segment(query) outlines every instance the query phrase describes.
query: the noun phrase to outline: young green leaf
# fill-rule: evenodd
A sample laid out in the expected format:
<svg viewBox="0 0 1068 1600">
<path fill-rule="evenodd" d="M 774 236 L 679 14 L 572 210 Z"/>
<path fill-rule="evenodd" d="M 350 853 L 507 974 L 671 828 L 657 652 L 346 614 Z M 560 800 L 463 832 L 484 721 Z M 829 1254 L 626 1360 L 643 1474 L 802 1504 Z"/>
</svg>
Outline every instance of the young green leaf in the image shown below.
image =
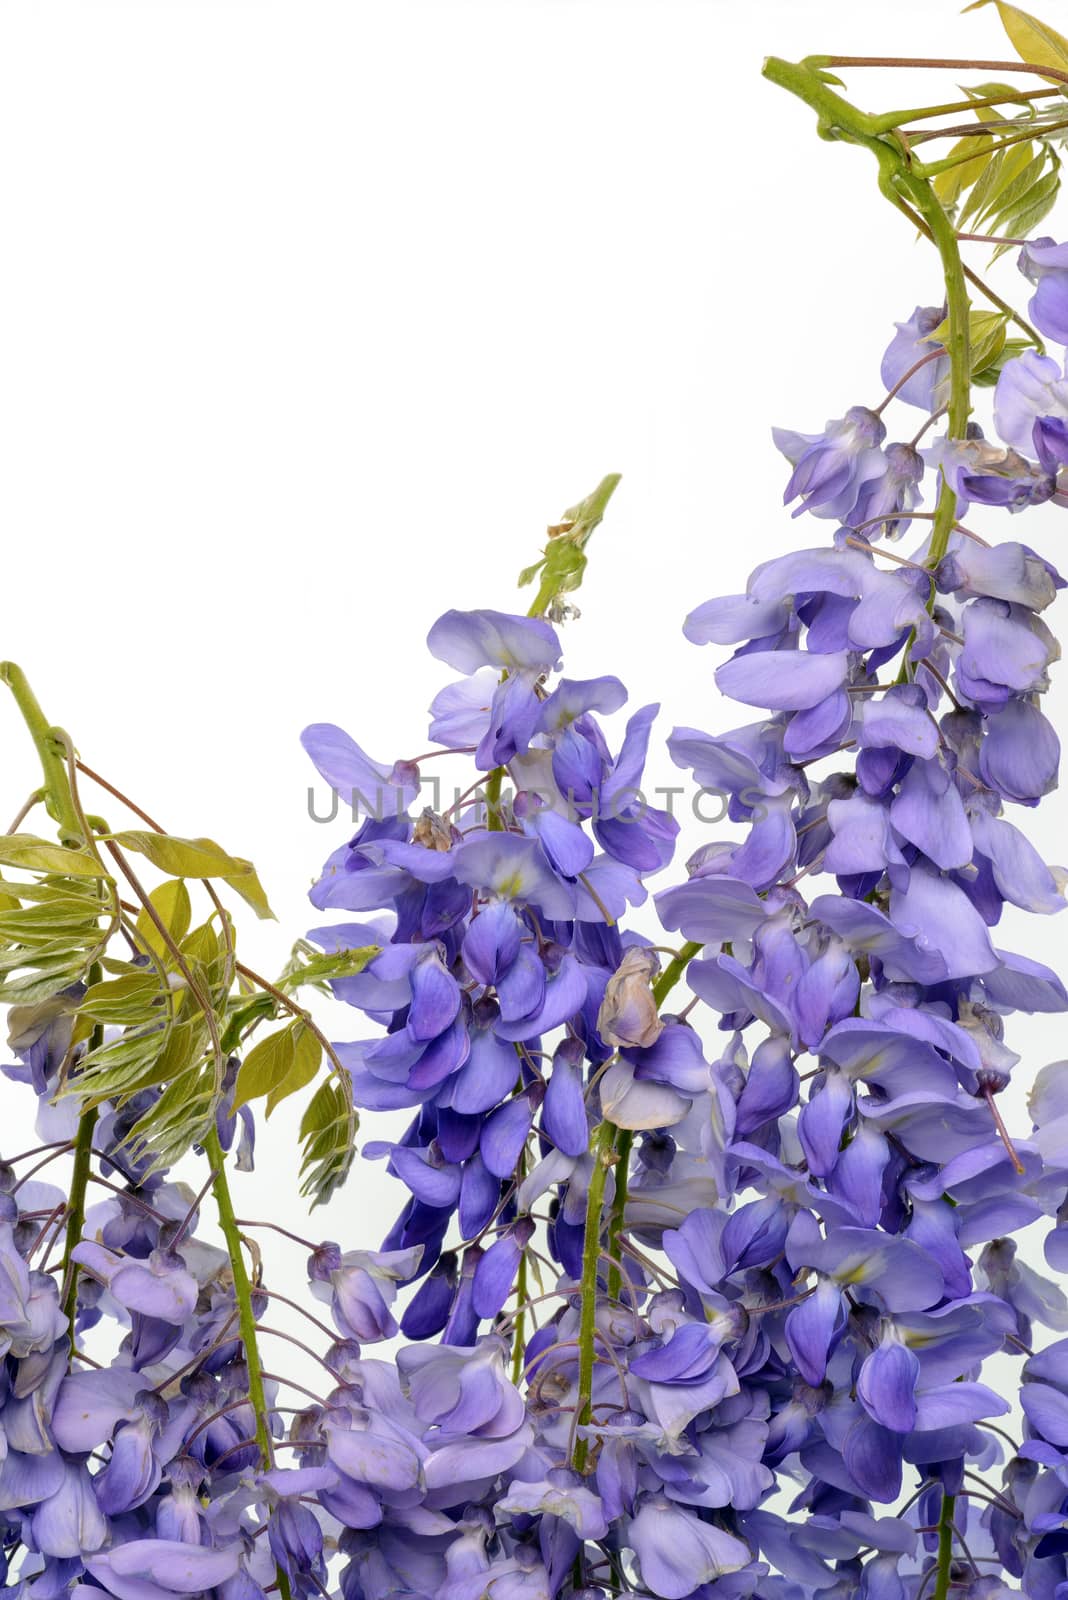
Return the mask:
<svg viewBox="0 0 1068 1600">
<path fill-rule="evenodd" d="M 317 1070 L 321 1054 L 321 1046 L 302 1019 L 298 1018 L 260 1041 L 253 1047 L 240 1066 L 234 1093 L 233 1111 L 255 1099 L 267 1097 L 270 1109 L 289 1094 L 306 1085 Z"/>
<path fill-rule="evenodd" d="M 944 206 L 949 209 L 955 206 L 961 195 L 973 185 L 981 175 L 989 157 L 989 139 L 982 136 L 966 136 L 953 145 L 947 153 L 947 159 L 960 163 L 951 166 L 935 176 L 932 181 L 935 192 Z M 972 158 L 964 161 L 965 156 Z"/>
<path fill-rule="evenodd" d="M 189 931 L 191 920 L 191 902 L 187 887 L 181 878 L 167 880 L 150 893 L 149 898 L 155 911 L 174 943 L 179 944 Z M 171 959 L 168 948 L 149 913 L 142 908 L 137 918 L 136 929 L 138 939 L 165 962 Z"/>
<path fill-rule="evenodd" d="M 285 1079 L 267 1095 L 265 1115 L 268 1119 L 281 1101 L 305 1086 L 315 1078 L 322 1060 L 322 1047 L 319 1040 L 306 1025 L 298 1021 L 294 1024 L 295 1040 L 293 1064 Z"/>
<path fill-rule="evenodd" d="M 166 997 L 161 988 L 160 976 L 154 970 L 137 969 L 117 978 L 90 985 L 79 1008 L 99 1023 L 107 1025 L 132 1026 L 152 1025 L 161 1021 Z"/>
<path fill-rule="evenodd" d="M 11 834 L 0 836 L 0 864 L 32 871 L 75 877 L 108 878 L 107 870 L 88 852 L 68 848 L 31 835 Z"/>
<path fill-rule="evenodd" d="M 1010 41 L 1022 61 L 1032 65 L 1049 67 L 1060 73 L 1068 72 L 1068 40 L 1055 29 L 1026 12 L 1001 0 L 994 0 L 1003 26 Z M 966 10 L 978 9 L 991 0 L 976 0 L 975 4 L 968 6 Z"/>
<path fill-rule="evenodd" d="M 172 877 L 187 878 L 219 878 L 229 883 L 253 908 L 261 918 L 272 918 L 273 914 L 252 864 L 243 858 L 231 856 L 212 840 L 205 838 L 188 839 L 142 830 L 129 830 L 110 836 L 119 847 L 142 854 L 161 871 Z"/>
<path fill-rule="evenodd" d="M 999 358 L 1005 344 L 1008 317 L 1006 313 L 973 310 L 969 313 L 969 333 L 971 357 L 971 368 L 973 377 L 982 372 Z M 947 318 L 926 337 L 933 344 L 945 342 L 949 334 L 949 323 Z"/>
<path fill-rule="evenodd" d="M 327 1079 L 318 1089 L 306 1109 L 300 1128 L 300 1138 L 303 1146 L 301 1194 L 311 1197 L 313 1205 L 325 1203 L 345 1181 L 355 1156 L 355 1136 L 359 1126 L 359 1119 L 342 1089 L 334 1080 Z"/>
<path fill-rule="evenodd" d="M 380 952 L 379 946 L 368 946 L 312 956 L 289 968 L 279 981 L 281 987 L 288 991 L 294 991 L 303 986 L 320 986 L 326 983 L 358 975 Z"/>
</svg>

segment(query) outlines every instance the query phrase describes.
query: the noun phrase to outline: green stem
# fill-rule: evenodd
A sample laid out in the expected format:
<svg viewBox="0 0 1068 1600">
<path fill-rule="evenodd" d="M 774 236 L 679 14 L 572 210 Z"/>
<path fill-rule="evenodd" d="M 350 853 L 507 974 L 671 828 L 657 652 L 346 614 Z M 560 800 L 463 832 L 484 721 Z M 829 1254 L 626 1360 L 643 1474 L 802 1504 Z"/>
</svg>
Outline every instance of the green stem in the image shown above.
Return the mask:
<svg viewBox="0 0 1068 1600">
<path fill-rule="evenodd" d="M 590 1421 L 595 1347 L 597 1285 L 601 1246 L 601 1224 L 607 1172 L 615 1160 L 614 1141 L 617 1130 L 607 1119 L 600 1125 L 594 1143 L 594 1162 L 587 1199 L 581 1283 L 579 1346 L 579 1368 L 576 1428 Z M 574 1452 L 574 1466 L 579 1473 L 584 1470 L 588 1455 L 588 1440 L 578 1436 Z"/>
<path fill-rule="evenodd" d="M 946 290 L 948 329 L 945 344 L 950 364 L 950 392 L 946 433 L 951 440 L 965 438 L 970 406 L 971 355 L 970 346 L 970 306 L 958 241 L 952 224 L 939 200 L 926 181 L 903 174 L 898 177 L 896 187 L 907 194 L 926 222 L 941 260 Z M 942 476 L 926 565 L 933 570 L 944 558 L 956 517 L 956 496 Z"/>
<path fill-rule="evenodd" d="M 945 280 L 949 329 L 945 340 L 951 368 L 947 431 L 951 440 L 964 438 L 970 409 L 970 312 L 965 273 L 954 228 L 928 179 L 943 164 L 935 163 L 928 169 L 914 165 L 903 145 L 881 118 L 862 112 L 829 88 L 813 63 L 794 64 L 770 57 L 764 68 L 765 77 L 798 96 L 816 111 L 822 136 L 855 143 L 871 150 L 879 164 L 881 190 L 897 207 L 906 199 L 919 213 L 939 253 Z M 934 568 L 944 557 L 955 519 L 956 498 L 943 477 L 937 503 L 927 564 Z M 829 64 L 824 57 L 817 65 Z"/>
<path fill-rule="evenodd" d="M 1040 354 L 1045 354 L 1045 345 L 1039 333 L 1021 314 L 999 295 L 970 267 L 965 266 L 963 270 L 965 279 L 975 287 L 991 305 L 1004 313 L 1021 331 Z M 919 215 L 904 199 L 896 198 L 895 204 L 925 238 L 931 239 L 930 229 Z"/>
<path fill-rule="evenodd" d="M 888 131 L 902 127 L 911 122 L 949 115 L 957 112 L 976 111 L 989 107 L 1007 103 L 1029 103 L 1036 99 L 1056 96 L 1061 91 L 1051 88 L 1045 89 L 1009 91 L 982 98 L 959 100 L 934 106 L 906 108 L 880 114 L 875 119 L 881 131 Z M 982 124 L 975 130 L 982 137 Z"/>
<path fill-rule="evenodd" d="M 488 774 L 485 786 L 485 801 L 487 813 L 487 826 L 489 831 L 503 831 L 503 821 L 500 810 L 500 806 L 504 767 L 497 767 Z"/>
<path fill-rule="evenodd" d="M 72 1259 L 73 1250 L 81 1240 L 85 1222 L 87 1187 L 89 1179 L 93 1136 L 98 1117 L 97 1106 L 83 1108 L 80 1116 L 74 1149 L 73 1167 L 70 1186 L 62 1263 L 63 1309 L 68 1319 L 71 1351 L 76 1352 L 76 1337 L 75 1324 L 78 1294 L 78 1265 Z M 98 1024 L 92 1031 L 89 1046 L 90 1053 L 103 1043 L 104 1028 Z M 101 968 L 94 963 L 88 974 L 88 985 L 100 982 Z"/>
<path fill-rule="evenodd" d="M 879 117 L 862 112 L 834 91 L 823 79 L 820 70 L 832 58 L 815 58 L 799 63 L 791 63 L 776 57 L 768 57 L 764 62 L 763 75 L 770 81 L 798 96 L 818 114 L 820 136 L 831 139 L 838 138 L 861 145 L 878 153 L 884 149 L 896 154 L 904 165 L 905 153 L 899 142 L 891 139 L 892 130 L 884 127 Z"/>
<path fill-rule="evenodd" d="M 527 1255 L 525 1249 L 520 1257 L 515 1288 L 517 1307 L 514 1327 L 511 1376 L 513 1385 L 518 1386 L 521 1380 L 524 1368 L 526 1303 L 528 1291 Z"/>
<path fill-rule="evenodd" d="M 983 148 L 982 157 L 995 155 L 1001 151 L 1021 143 L 1032 142 L 1037 138 L 1041 139 L 1050 133 L 1061 131 L 1068 124 L 1062 119 L 998 140 L 993 140 Z M 914 162 L 913 171 L 921 178 L 931 178 L 976 160 L 974 153 L 948 157 L 928 163 Z"/>
<path fill-rule="evenodd" d="M 214 1120 L 203 1140 L 203 1147 L 213 1174 L 211 1185 L 230 1262 L 239 1327 L 247 1371 L 248 1395 L 255 1417 L 255 1438 L 259 1449 L 261 1470 L 268 1471 L 273 1465 L 274 1456 L 263 1384 L 263 1371 L 258 1347 L 256 1320 L 251 1297 L 251 1286 L 242 1250 L 242 1237 L 237 1223 L 225 1166 L 225 1159 Z M 287 1573 L 279 1566 L 275 1566 L 278 1591 L 283 1600 L 291 1600 L 291 1591 Z"/>
<path fill-rule="evenodd" d="M 542 570 L 538 592 L 527 613 L 530 618 L 543 618 L 556 600 L 579 586 L 585 563 L 584 550 L 592 534 L 603 519 L 608 503 L 620 481 L 620 474 L 609 474 L 603 478 L 594 491 L 565 513 L 561 525 L 550 531 L 550 541 L 539 564 Z M 564 571 L 556 558 L 556 549 L 568 544 L 579 554 L 577 566 Z"/>
<path fill-rule="evenodd" d="M 618 1300 L 621 1294 L 623 1277 L 620 1259 L 620 1239 L 623 1231 L 628 1192 L 629 1164 L 633 1143 L 633 1132 L 628 1129 L 619 1129 L 615 1138 L 616 1178 L 612 1205 L 610 1209 L 607 1238 L 607 1253 L 610 1259 L 606 1286 L 610 1300 Z"/>
<path fill-rule="evenodd" d="M 202 1143 L 213 1172 L 212 1189 L 229 1257 L 248 1378 L 249 1399 L 256 1419 L 255 1437 L 259 1448 L 262 1470 L 269 1470 L 273 1461 L 273 1452 L 263 1385 L 262 1367 L 257 1343 L 255 1314 L 252 1306 L 251 1287 L 242 1249 L 242 1237 L 237 1223 L 225 1167 L 225 1159 L 214 1120 Z"/>
<path fill-rule="evenodd" d="M 704 948 L 700 942 L 690 940 L 686 942 L 670 962 L 653 985 L 653 995 L 659 1011 L 668 995 L 683 975 L 691 960 Z"/>
<path fill-rule="evenodd" d="M 0 680 L 8 685 L 36 746 L 43 773 L 47 810 L 59 826 L 61 843 L 76 848 L 84 847 L 85 840 L 71 792 L 65 752 L 68 742 L 62 731 L 49 723 L 22 670 L 14 662 L 2 662 L 0 666 Z"/>
<path fill-rule="evenodd" d="M 938 1526 L 938 1546 L 936 1570 L 937 1574 L 932 1600 L 947 1600 L 951 1574 L 954 1525 L 955 1497 L 943 1492 L 940 1518 Z"/>
</svg>

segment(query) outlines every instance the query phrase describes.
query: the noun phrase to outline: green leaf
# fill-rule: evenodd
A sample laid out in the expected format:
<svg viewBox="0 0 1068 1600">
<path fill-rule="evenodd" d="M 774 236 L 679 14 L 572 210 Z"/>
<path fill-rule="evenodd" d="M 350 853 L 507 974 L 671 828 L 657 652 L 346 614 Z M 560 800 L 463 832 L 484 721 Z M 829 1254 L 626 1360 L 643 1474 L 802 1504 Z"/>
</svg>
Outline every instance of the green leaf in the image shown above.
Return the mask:
<svg viewBox="0 0 1068 1600">
<path fill-rule="evenodd" d="M 20 976 L 17 972 L 0 981 L 0 1002 L 10 1005 L 30 1005 L 49 999 L 81 978 L 84 967 L 83 952 L 79 949 L 76 954 L 36 955 L 32 968 Z"/>
<path fill-rule="evenodd" d="M 90 985 L 79 1008 L 101 1024 L 138 1026 L 151 1024 L 163 1020 L 165 999 L 156 971 L 140 969 L 118 978 Z"/>
<path fill-rule="evenodd" d="M 997 231 L 1015 237 L 1028 237 L 1050 211 L 1057 200 L 1061 184 L 1060 163 L 1050 150 L 1055 163 L 1016 203 L 1014 207 L 1003 213 L 999 219 Z M 994 251 L 992 259 L 996 259 L 1012 246 L 1003 244 Z"/>
<path fill-rule="evenodd" d="M 65 1084 L 62 1095 L 75 1094 L 89 1097 L 95 1104 L 111 1097 L 121 1102 L 139 1092 L 166 1044 L 167 1031 L 162 1018 L 158 1025 L 140 1030 L 128 1030 L 86 1055 L 80 1064 L 77 1075 Z"/>
<path fill-rule="evenodd" d="M 275 915 L 269 904 L 263 886 L 250 863 L 246 871 L 226 878 L 227 883 L 256 913 L 261 920 L 276 920 Z"/>
<path fill-rule="evenodd" d="M 98 879 L 90 879 L 85 876 L 65 879 L 50 878 L 27 882 L 17 882 L 0 879 L 0 885 L 5 896 L 19 902 L 81 904 L 87 909 L 100 910 L 103 885 Z"/>
<path fill-rule="evenodd" d="M 310 1081 L 318 1067 L 321 1051 L 319 1043 L 301 1018 L 269 1035 L 255 1045 L 240 1065 L 234 1094 L 233 1111 L 255 1099 L 268 1097 L 272 1109 L 278 1102 Z M 306 1069 L 315 1056 L 311 1072 Z"/>
<path fill-rule="evenodd" d="M 158 1030 L 151 1034 L 126 1034 L 121 1051 L 111 1045 L 92 1053 L 83 1060 L 73 1090 L 89 1097 L 95 1104 L 111 1098 L 121 1104 L 145 1089 L 168 1084 L 181 1076 L 203 1057 L 208 1041 L 208 1034 L 202 1018 L 198 1016 L 164 1031 Z"/>
<path fill-rule="evenodd" d="M 37 872 L 87 878 L 108 878 L 107 870 L 88 852 L 72 849 L 26 834 L 0 835 L 0 864 Z"/>
<path fill-rule="evenodd" d="M 972 377 L 983 371 L 998 359 L 1006 341 L 1006 330 L 1008 318 L 1006 313 L 971 310 L 969 316 L 969 330 Z M 947 318 L 925 338 L 932 343 L 945 343 L 949 333 L 949 323 Z"/>
<path fill-rule="evenodd" d="M 1025 351 L 1034 347 L 1030 340 L 1023 339 L 1006 340 L 1000 354 L 973 378 L 974 383 L 981 387 L 992 387 L 996 384 L 1001 371 L 1005 364 Z"/>
<path fill-rule="evenodd" d="M 306 1109 L 300 1128 L 300 1138 L 303 1146 L 301 1194 L 312 1197 L 312 1204 L 324 1204 L 345 1181 L 355 1156 L 355 1137 L 360 1122 L 340 1086 L 328 1078 L 318 1089 Z"/>
<path fill-rule="evenodd" d="M 936 194 L 947 209 L 954 206 L 962 194 L 974 184 L 981 175 L 989 157 L 989 139 L 981 136 L 966 136 L 953 145 L 947 154 L 946 159 L 960 162 L 936 175 L 932 181 Z M 971 155 L 971 160 L 958 159 Z"/>
<path fill-rule="evenodd" d="M 974 329 L 971 342 L 971 374 L 973 378 L 997 360 L 1005 344 L 1008 318 L 1003 313 L 980 313 L 972 312 L 971 317 Z"/>
<path fill-rule="evenodd" d="M 273 914 L 252 864 L 243 858 L 231 856 L 212 840 L 205 838 L 187 839 L 141 830 L 130 830 L 110 836 L 117 845 L 143 855 L 161 871 L 173 877 L 206 879 L 219 878 L 229 883 L 253 908 L 261 918 L 272 918 Z"/>
<path fill-rule="evenodd" d="M 1055 29 L 1026 12 L 1001 0 L 994 0 L 1003 26 L 1010 41 L 1022 61 L 1032 65 L 1050 67 L 1059 72 L 1068 72 L 1068 40 Z M 977 9 L 990 0 L 977 0 L 967 10 Z"/>
<path fill-rule="evenodd" d="M 195 1067 L 185 1072 L 167 1087 L 154 1104 L 134 1126 L 123 1143 L 135 1155 L 140 1152 L 151 1153 L 153 1171 L 171 1166 L 188 1152 L 192 1145 L 203 1141 L 214 1113 L 215 1079 L 211 1068 Z"/>
<path fill-rule="evenodd" d="M 181 877 L 163 883 L 148 895 L 154 910 L 175 943 L 179 944 L 189 930 L 191 919 L 191 902 L 187 887 Z M 141 942 L 165 962 L 172 957 L 155 923 L 143 908 L 137 916 L 136 931 Z"/>
<path fill-rule="evenodd" d="M 239 1000 L 230 1016 L 221 1039 L 221 1045 L 224 1053 L 229 1054 L 237 1050 L 244 1034 L 255 1022 L 274 1016 L 276 1009 L 276 1003 L 270 994 L 260 993 L 245 1000 Z"/>
<path fill-rule="evenodd" d="M 215 926 L 210 922 L 205 922 L 186 935 L 181 941 L 179 947 L 188 964 L 197 963 L 209 967 L 224 951 Z"/>
<path fill-rule="evenodd" d="M 84 902 L 73 900 L 65 902 L 59 900 L 35 905 L 0 911 L 0 939 L 24 945 L 33 945 L 47 939 L 68 935 L 81 938 L 85 946 L 94 941 L 98 933 L 97 914 L 91 909 L 87 910 Z"/>
<path fill-rule="evenodd" d="M 312 1098 L 306 1109 L 299 1128 L 299 1138 L 304 1141 L 330 1127 L 336 1119 L 336 1088 L 328 1079 L 320 1088 Z"/>
<path fill-rule="evenodd" d="M 1021 147 L 1012 147 L 1008 150 L 996 150 L 988 159 L 981 175 L 963 204 L 957 220 L 958 229 L 963 231 L 970 220 L 983 210 L 1004 179 L 1006 157 L 1014 156 L 1019 148 L 1030 149 L 1028 144 Z"/>
<path fill-rule="evenodd" d="M 315 1078 L 322 1060 L 322 1047 L 318 1038 L 303 1023 L 294 1024 L 296 1035 L 293 1065 L 283 1082 L 268 1094 L 264 1115 L 269 1118 L 274 1110 L 281 1101 L 305 1086 Z"/>
<path fill-rule="evenodd" d="M 367 946 L 313 956 L 288 970 L 279 981 L 281 987 L 287 991 L 294 991 L 305 985 L 319 985 L 358 975 L 380 952 L 380 946 Z"/>
<path fill-rule="evenodd" d="M 1009 174 L 1007 162 L 1005 179 L 977 219 L 979 227 L 987 225 L 995 231 L 1000 231 L 1000 226 L 1005 216 L 1023 198 L 1039 179 L 1045 166 L 1045 150 L 1040 147 L 1039 151 L 1021 163 L 1016 163 L 1016 169 Z M 1025 143 L 1016 148 L 1021 151 L 1030 152 L 1034 147 L 1029 143 Z M 1014 156 L 1015 150 L 1007 153 Z"/>
<path fill-rule="evenodd" d="M 231 856 L 209 839 L 185 839 L 149 831 L 131 830 L 112 835 L 112 840 L 122 848 L 142 854 L 157 868 L 171 876 L 199 878 L 224 877 L 245 871 L 249 864 Z"/>
</svg>

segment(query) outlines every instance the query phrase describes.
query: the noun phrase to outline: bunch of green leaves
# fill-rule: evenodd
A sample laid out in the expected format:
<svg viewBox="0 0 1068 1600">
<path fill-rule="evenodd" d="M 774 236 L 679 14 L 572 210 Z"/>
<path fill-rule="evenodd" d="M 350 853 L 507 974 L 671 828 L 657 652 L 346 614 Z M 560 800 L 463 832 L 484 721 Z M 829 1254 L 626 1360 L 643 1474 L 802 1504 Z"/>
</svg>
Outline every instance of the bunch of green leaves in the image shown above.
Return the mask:
<svg viewBox="0 0 1068 1600">
<path fill-rule="evenodd" d="M 79 981 L 103 953 L 121 918 L 117 889 L 96 855 L 89 851 L 72 849 L 29 834 L 15 833 L 0 837 L 0 976 L 0 1002 L 25 1007 L 46 1000 Z"/>
<path fill-rule="evenodd" d="M 1022 62 L 1032 67 L 1050 69 L 1049 80 L 1060 92 L 1027 102 L 1011 112 L 988 102 L 1001 99 L 1007 105 L 1021 93 L 1017 87 L 995 81 L 965 88 L 966 96 L 975 102 L 974 114 L 983 131 L 963 136 L 948 152 L 947 167 L 934 178 L 934 188 L 959 231 L 984 232 L 1008 238 L 1027 238 L 1054 207 L 1061 183 L 1061 161 L 1057 147 L 1064 144 L 1068 129 L 1068 42 L 1059 32 L 1030 14 L 1001 0 L 975 0 L 969 11 L 994 2 L 1007 35 Z M 1001 244 L 994 251 L 995 258 L 1011 245 Z"/>
<path fill-rule="evenodd" d="M 934 189 L 960 231 L 982 232 L 1013 238 L 1027 237 L 1053 208 L 1061 183 L 1061 160 L 1054 143 L 1063 142 L 1062 126 L 1068 118 L 1068 106 L 1062 103 L 1059 117 L 1041 116 L 1031 104 L 1010 117 L 991 105 L 976 106 L 975 117 L 989 132 L 964 136 L 950 150 L 947 158 L 955 163 L 933 179 Z M 1013 92 L 1009 86 L 989 83 L 965 91 L 970 97 L 985 98 Z M 995 258 L 1011 246 L 999 244 L 994 251 Z"/>
<path fill-rule="evenodd" d="M 0 1000 L 17 1007 L 21 1035 L 65 1010 L 71 1016 L 71 1043 L 60 1076 L 59 1095 L 77 1095 L 86 1109 L 137 1104 L 125 1142 L 132 1156 L 157 1168 L 171 1165 L 204 1137 L 221 1106 L 230 1111 L 263 1099 L 267 1115 L 327 1070 L 301 1121 L 303 1192 L 315 1203 L 325 1201 L 345 1179 L 353 1159 L 357 1126 L 348 1074 L 311 1018 L 291 996 L 306 983 L 318 986 L 358 973 L 375 952 L 373 948 L 323 955 L 300 946 L 276 985 L 260 978 L 237 959 L 234 922 L 219 893 L 234 890 L 263 918 L 273 915 L 251 863 L 229 854 L 210 839 L 181 839 L 152 829 L 110 833 L 99 818 L 87 823 L 83 848 L 72 849 L 20 832 L 0 840 Z M 141 856 L 163 879 L 148 891 L 128 858 Z M 195 921 L 190 884 L 207 897 L 207 916 Z"/>
</svg>

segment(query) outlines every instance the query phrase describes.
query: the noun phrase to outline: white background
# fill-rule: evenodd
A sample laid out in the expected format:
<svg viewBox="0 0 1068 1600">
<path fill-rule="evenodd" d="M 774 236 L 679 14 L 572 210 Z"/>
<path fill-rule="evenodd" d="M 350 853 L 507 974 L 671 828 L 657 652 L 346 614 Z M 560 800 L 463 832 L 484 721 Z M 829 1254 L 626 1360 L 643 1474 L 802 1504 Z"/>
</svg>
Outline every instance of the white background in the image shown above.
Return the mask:
<svg viewBox="0 0 1068 1600">
<path fill-rule="evenodd" d="M 270 973 L 311 923 L 305 889 L 345 829 L 311 822 L 299 729 L 310 720 L 338 720 L 382 761 L 425 749 L 427 702 L 449 675 L 422 648 L 428 626 L 446 605 L 523 608 L 513 578 L 539 552 L 546 525 L 611 469 L 624 473 L 565 644 L 572 675 L 617 672 L 631 686 L 631 707 L 662 698 L 663 720 L 716 728 L 746 719 L 714 695 L 716 652 L 687 646 L 679 630 L 684 613 L 713 593 L 741 589 L 751 564 L 831 531 L 781 511 L 785 467 L 769 442 L 772 422 L 814 431 L 851 404 L 879 401 L 878 361 L 894 321 L 942 294 L 934 254 L 880 198 L 866 154 L 819 141 L 811 112 L 760 79 L 764 54 L 1009 54 L 993 9 L 962 17 L 948 0 L 872 5 L 853 0 L 436 2 L 94 3 L 9 0 L 0 14 L 0 206 L 6 238 L 0 262 L 3 579 L 0 652 L 24 665 L 50 716 L 69 726 L 83 755 L 180 834 L 207 833 L 260 864 L 280 921 L 243 931 L 245 955 Z M 403 1196 L 378 1167 L 360 1167 L 344 1196 L 309 1228 L 351 1245 L 376 1245 Z M 290 1195 L 292 1120 L 282 1115 L 261 1139 L 259 1172 L 241 1183 L 240 1210 L 302 1225 Z M 0 702 L 0 827 L 38 780 L 31 749 L 8 702 Z M 856 73 L 848 85 L 863 104 L 906 104 L 954 97 L 953 75 Z M 975 521 L 1059 552 L 1064 513 Z M 1062 1049 L 1059 1019 L 1011 1026 L 1028 1050 L 1021 1078 Z M 1004 939 L 1048 960 L 1065 947 L 1064 924 L 1016 921 Z M 1027 821 L 1050 856 L 1064 855 L 1065 803 L 1056 796 Z M 4 1088 L 4 1140 L 24 1144 L 26 1095 Z M 339 1038 L 362 1019 L 322 1007 Z M 675 772 L 659 754 L 653 776 L 668 783 Z M 998 281 L 1025 290 L 1007 262 Z"/>
</svg>

